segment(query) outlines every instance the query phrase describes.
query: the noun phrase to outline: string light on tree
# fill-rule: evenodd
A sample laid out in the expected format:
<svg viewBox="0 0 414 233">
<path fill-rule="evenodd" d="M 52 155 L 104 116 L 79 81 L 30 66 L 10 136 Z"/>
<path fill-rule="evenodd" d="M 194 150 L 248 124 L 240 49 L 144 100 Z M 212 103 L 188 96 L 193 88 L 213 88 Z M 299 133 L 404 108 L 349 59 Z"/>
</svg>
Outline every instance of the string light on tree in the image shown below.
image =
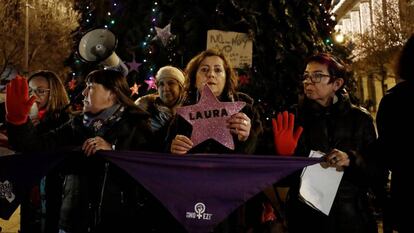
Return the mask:
<svg viewBox="0 0 414 233">
<path fill-rule="evenodd" d="M 339 33 L 335 35 L 335 41 L 341 44 L 345 41 L 345 38 L 343 34 L 341 33 Z"/>
<path fill-rule="evenodd" d="M 151 25 L 149 29 L 148 33 L 145 37 L 143 42 L 142 43 L 142 48 L 144 52 L 143 65 L 145 65 L 147 72 L 148 70 L 147 79 L 148 79 L 153 76 L 153 70 L 155 70 L 155 64 L 151 62 L 153 61 L 152 56 L 156 56 L 154 53 L 153 49 L 150 42 L 152 37 L 153 37 L 154 31 L 153 27 L 154 28 L 157 24 L 158 6 L 158 2 L 154 1 L 151 9 L 150 24 Z"/>
</svg>

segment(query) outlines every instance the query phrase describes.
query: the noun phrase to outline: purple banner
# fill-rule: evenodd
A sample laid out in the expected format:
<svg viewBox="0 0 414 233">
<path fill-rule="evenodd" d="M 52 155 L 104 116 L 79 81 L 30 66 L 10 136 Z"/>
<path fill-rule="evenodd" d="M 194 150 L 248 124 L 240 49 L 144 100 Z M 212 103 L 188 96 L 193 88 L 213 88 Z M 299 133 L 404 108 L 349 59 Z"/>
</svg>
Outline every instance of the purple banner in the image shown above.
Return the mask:
<svg viewBox="0 0 414 233">
<path fill-rule="evenodd" d="M 223 220 L 234 210 L 254 195 L 295 171 L 309 165 L 321 162 L 314 158 L 249 155 L 233 155 L 203 154 L 179 156 L 167 154 L 132 151 L 99 151 L 97 156 L 102 155 L 126 171 L 162 202 L 165 206 L 190 233 L 202 233 L 211 231 L 215 226 Z M 38 153 L 18 155 L 12 155 L 0 157 L 0 217 L 7 220 L 20 203 L 19 197 L 22 191 L 38 182 L 51 169 L 61 162 L 69 163 L 72 158 L 83 157 L 80 152 L 56 152 L 52 153 Z"/>
<path fill-rule="evenodd" d="M 23 192 L 27 192 L 30 187 L 39 182 L 42 177 L 46 175 L 48 171 L 64 160 L 67 155 L 76 152 L 64 152 L 56 153 L 38 152 L 40 153 L 22 154 L 16 154 L 4 156 L 0 156 L 0 217 L 6 220 L 9 219 L 12 214 L 21 202 L 20 198 L 21 198 Z"/>
<path fill-rule="evenodd" d="M 98 153 L 105 155 L 111 161 L 126 171 L 162 202 L 165 206 L 190 233 L 204 233 L 209 232 L 219 223 L 223 220 L 234 210 L 256 194 L 293 172 L 306 166 L 320 162 L 319 159 L 300 157 L 264 156 L 254 155 L 229 155 L 205 154 L 178 156 L 174 155 L 139 152 L 121 152 L 103 151 Z"/>
</svg>

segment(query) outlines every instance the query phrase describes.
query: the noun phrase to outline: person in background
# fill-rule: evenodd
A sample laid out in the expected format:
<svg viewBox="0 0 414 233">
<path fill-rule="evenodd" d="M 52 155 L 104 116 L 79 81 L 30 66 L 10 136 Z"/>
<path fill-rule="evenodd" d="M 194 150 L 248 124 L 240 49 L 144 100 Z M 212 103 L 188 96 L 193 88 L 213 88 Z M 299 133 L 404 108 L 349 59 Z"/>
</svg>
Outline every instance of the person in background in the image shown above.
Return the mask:
<svg viewBox="0 0 414 233">
<path fill-rule="evenodd" d="M 190 60 L 185 70 L 187 77 L 185 84 L 185 98 L 183 104 L 184 106 L 196 104 L 205 85 L 208 85 L 219 101 L 225 102 L 242 101 L 246 102 L 246 106 L 238 113 L 231 116 L 228 121 L 229 129 L 232 134 L 235 145 L 235 150 L 230 150 L 214 140 L 210 139 L 193 147 L 193 143 L 190 138 L 192 131 L 192 126 L 181 116 L 177 115 L 172 123 L 168 136 L 170 143 L 169 151 L 173 154 L 180 155 L 184 155 L 188 153 L 241 153 L 250 154 L 254 153 L 258 136 L 262 131 L 262 127 L 258 112 L 253 105 L 254 103 L 253 99 L 247 95 L 237 91 L 237 78 L 228 60 L 223 54 L 213 50 L 205 50 Z M 241 207 L 232 214 L 223 222 L 217 226 L 214 232 L 246 232 L 249 224 L 247 223 L 250 219 L 243 214 L 244 207 Z M 260 221 L 262 204 L 258 203 L 260 211 L 257 215 L 257 221 Z"/>
<path fill-rule="evenodd" d="M 54 72 L 46 70 L 40 70 L 42 71 L 37 71 L 30 75 L 28 79 L 29 91 L 29 96 L 35 96 L 36 98 L 31 110 L 29 116 L 38 133 L 44 133 L 52 129 L 56 128 L 65 123 L 70 119 L 70 106 L 69 99 L 64 86 L 61 80 Z"/>
<path fill-rule="evenodd" d="M 295 116 L 291 113 L 286 112 L 279 114 L 277 120 L 274 120 L 275 145 L 277 154 L 284 155 L 296 155 L 305 156 L 309 155 L 311 150 L 320 151 L 327 154 L 325 156 L 326 162 L 321 165 L 333 167 L 338 171 L 345 171 L 341 181 L 330 212 L 328 216 L 306 204 L 299 196 L 300 178 L 300 172 L 290 177 L 292 182 L 289 190 L 286 209 L 288 230 L 291 233 L 315 232 L 322 233 L 353 233 L 362 232 L 366 233 L 377 232 L 376 223 L 368 201 L 368 192 L 370 176 L 367 167 L 367 158 L 370 145 L 376 140 L 376 132 L 372 117 L 367 111 L 351 104 L 349 97 L 345 90 L 345 86 L 347 70 L 344 63 L 330 54 L 322 53 L 310 57 L 306 63 L 306 68 L 303 75 L 303 81 L 304 99 L 300 102 L 297 113 L 297 125 L 301 125 L 294 131 L 294 120 Z"/>
<path fill-rule="evenodd" d="M 10 82 L 7 87 L 6 110 L 7 130 L 9 134 L 9 141 L 15 150 L 23 152 L 42 151 L 58 151 L 70 146 L 76 150 L 82 150 L 87 157 L 71 158 L 76 160 L 68 169 L 64 182 L 62 203 L 60 211 L 59 228 L 61 232 L 149 232 L 156 226 L 154 218 L 150 214 L 151 207 L 147 203 L 147 192 L 134 180 L 127 173 L 98 156 L 92 156 L 99 150 L 150 150 L 151 132 L 149 124 L 149 115 L 134 104 L 130 97 L 130 90 L 125 78 L 120 72 L 112 70 L 98 70 L 90 73 L 86 78 L 86 87 L 82 93 L 84 97 L 83 104 L 83 114 L 79 115 L 60 127 L 41 135 L 37 135 L 32 123 L 28 119 L 30 108 L 37 98 L 28 96 L 28 84 L 24 78 L 18 77 Z"/>
<path fill-rule="evenodd" d="M 62 125 L 70 119 L 69 99 L 67 95 L 63 84 L 58 75 L 51 71 L 47 70 L 40 70 L 31 74 L 28 79 L 29 91 L 29 95 L 34 97 L 35 101 L 32 106 L 29 116 L 31 121 L 34 126 L 37 133 L 41 134 L 45 133 Z M 57 171 L 51 171 L 48 175 L 41 180 L 40 184 L 35 186 L 30 192 L 28 196 L 23 199 L 21 207 L 21 232 L 58 232 L 58 222 L 61 200 L 61 188 L 63 183 L 63 179 Z"/>
<path fill-rule="evenodd" d="M 15 153 L 10 147 L 9 143 L 8 142 L 8 138 L 6 130 L 5 117 L 5 90 L 6 85 L 1 84 L 3 85 L 0 85 L 0 156 L 11 155 Z"/>
<path fill-rule="evenodd" d="M 391 202 L 390 211 L 384 208 L 384 225 L 387 221 L 391 221 L 391 227 L 401 233 L 412 232 L 412 220 L 407 213 L 411 212 L 413 205 L 410 204 L 412 198 L 407 187 L 412 180 L 410 179 L 411 167 L 407 160 L 412 153 L 412 141 L 411 137 L 407 137 L 405 133 L 414 132 L 414 125 L 410 106 L 412 106 L 414 98 L 414 70 L 413 66 L 414 52 L 414 33 L 405 44 L 400 54 L 396 67 L 396 73 L 398 78 L 398 82 L 396 86 L 387 91 L 386 95 L 381 99 L 376 118 L 376 122 L 379 136 L 376 150 L 381 156 L 381 160 L 380 167 L 386 168 L 385 175 L 391 170 L 391 188 L 390 192 Z M 385 188 L 387 180 L 380 175 L 379 178 Z"/>
<path fill-rule="evenodd" d="M 158 94 L 149 94 L 139 98 L 134 102 L 140 107 L 150 113 L 151 117 L 150 119 L 151 123 L 151 127 L 154 132 L 154 136 L 160 146 L 156 146 L 162 150 L 166 147 L 165 142 L 168 128 L 172 119 L 176 113 L 176 108 L 180 106 L 183 99 L 185 77 L 181 70 L 172 66 L 164 66 L 159 69 L 156 75 L 156 79 L 158 91 Z"/>
</svg>

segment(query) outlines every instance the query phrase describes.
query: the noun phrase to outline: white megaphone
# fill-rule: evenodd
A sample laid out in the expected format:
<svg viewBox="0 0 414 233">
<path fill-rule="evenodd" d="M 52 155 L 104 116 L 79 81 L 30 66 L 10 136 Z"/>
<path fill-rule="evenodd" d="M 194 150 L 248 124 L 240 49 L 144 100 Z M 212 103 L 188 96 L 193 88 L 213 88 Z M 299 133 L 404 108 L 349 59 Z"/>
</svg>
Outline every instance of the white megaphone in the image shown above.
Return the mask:
<svg viewBox="0 0 414 233">
<path fill-rule="evenodd" d="M 117 39 L 115 35 L 110 30 L 106 29 L 95 29 L 86 33 L 81 39 L 78 48 L 78 54 L 80 55 L 81 59 L 87 62 L 97 62 L 110 67 L 114 67 L 119 65 L 120 59 L 114 51 L 117 45 Z"/>
</svg>

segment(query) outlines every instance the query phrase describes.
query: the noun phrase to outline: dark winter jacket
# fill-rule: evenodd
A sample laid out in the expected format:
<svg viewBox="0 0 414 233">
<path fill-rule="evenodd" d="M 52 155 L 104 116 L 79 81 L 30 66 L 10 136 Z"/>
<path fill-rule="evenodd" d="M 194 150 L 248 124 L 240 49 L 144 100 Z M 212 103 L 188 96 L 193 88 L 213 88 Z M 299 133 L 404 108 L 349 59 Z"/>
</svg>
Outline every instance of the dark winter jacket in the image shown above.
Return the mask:
<svg viewBox="0 0 414 233">
<path fill-rule="evenodd" d="M 154 142 L 157 146 L 155 148 L 162 152 L 165 147 L 166 139 L 167 134 L 170 123 L 174 116 L 174 114 L 171 109 L 164 105 L 158 94 L 149 94 L 138 99 L 135 103 L 150 114 L 150 120 L 151 128 L 154 134 Z"/>
<path fill-rule="evenodd" d="M 43 184 L 37 185 L 27 192 L 27 196 L 23 198 L 21 206 L 21 216 L 20 229 L 22 233 L 29 232 L 35 233 L 40 232 L 58 232 L 59 211 L 60 212 L 63 179 L 62 174 L 56 169 L 51 170 L 46 177 L 47 178 L 42 179 Z M 66 109 L 62 109 L 61 111 L 53 113 L 47 112 L 44 117 L 40 120 L 39 124 L 35 126 L 36 134 L 43 134 L 64 124 L 70 120 L 70 114 Z"/>
<path fill-rule="evenodd" d="M 304 130 L 297 147 L 295 154 L 301 156 L 308 156 L 311 150 L 320 151 L 328 154 L 334 148 L 346 152 L 350 160 L 350 166 L 346 167 L 331 210 L 329 216 L 315 210 L 303 203 L 298 196 L 299 191 L 299 177 L 300 173 L 297 173 L 297 178 L 290 190 L 287 210 L 288 218 L 289 232 L 345 232 L 349 233 L 364 232 L 375 232 L 376 228 L 375 223 L 368 207 L 367 194 L 369 182 L 366 159 L 368 148 L 376 140 L 376 134 L 373 120 L 368 112 L 351 104 L 347 94 L 343 93 L 337 93 L 338 101 L 328 107 L 324 107 L 313 101 L 306 98 L 299 106 L 297 115 L 298 125 L 303 126 Z"/>
<path fill-rule="evenodd" d="M 412 137 L 408 136 L 414 131 L 414 124 L 412 110 L 414 99 L 414 81 L 403 81 L 388 91 L 386 95 L 381 99 L 376 119 L 379 137 L 376 150 L 381 157 L 382 164 L 388 170 L 392 170 L 391 189 L 391 205 L 392 211 L 387 215 L 393 218 L 394 224 L 398 227 L 401 232 L 408 232 L 412 231 L 412 220 L 409 216 L 406 211 L 411 211 L 413 207 L 411 194 L 408 190 L 408 185 L 412 182 L 411 175 L 412 163 L 407 161 L 411 159 L 413 152 L 413 142 Z"/>
<path fill-rule="evenodd" d="M 121 169 L 97 156 L 86 157 L 81 156 L 67 159 L 65 166 L 66 173 L 60 217 L 60 228 L 68 232 L 135 232 L 143 229 L 146 233 L 151 231 L 153 218 L 149 211 L 148 200 L 152 198 L 143 188 Z M 126 109 L 120 120 L 107 127 L 107 130 L 95 132 L 90 128 L 84 127 L 82 116 L 77 117 L 61 127 L 44 135 L 35 135 L 32 125 L 28 123 L 20 126 L 8 125 L 10 143 L 19 151 L 38 151 L 53 150 L 57 151 L 65 147 L 76 147 L 78 151 L 87 138 L 99 136 L 115 146 L 116 150 L 149 150 L 152 137 L 152 133 L 149 126 L 148 115 L 142 111 Z"/>
</svg>

